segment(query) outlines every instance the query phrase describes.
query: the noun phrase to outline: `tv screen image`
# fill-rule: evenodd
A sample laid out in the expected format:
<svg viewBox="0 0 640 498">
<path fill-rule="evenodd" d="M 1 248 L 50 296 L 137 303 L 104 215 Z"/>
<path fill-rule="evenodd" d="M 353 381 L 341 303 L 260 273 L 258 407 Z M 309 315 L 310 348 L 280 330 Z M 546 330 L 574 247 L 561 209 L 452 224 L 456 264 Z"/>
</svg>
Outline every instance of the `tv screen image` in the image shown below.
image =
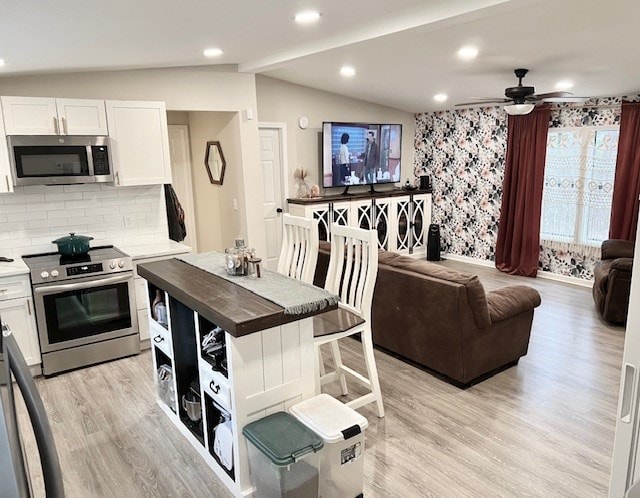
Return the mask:
<svg viewBox="0 0 640 498">
<path fill-rule="evenodd" d="M 323 122 L 323 151 L 322 170 L 323 184 L 324 188 L 357 185 L 371 185 L 385 183 L 400 182 L 402 124 L 380 124 Z"/>
</svg>

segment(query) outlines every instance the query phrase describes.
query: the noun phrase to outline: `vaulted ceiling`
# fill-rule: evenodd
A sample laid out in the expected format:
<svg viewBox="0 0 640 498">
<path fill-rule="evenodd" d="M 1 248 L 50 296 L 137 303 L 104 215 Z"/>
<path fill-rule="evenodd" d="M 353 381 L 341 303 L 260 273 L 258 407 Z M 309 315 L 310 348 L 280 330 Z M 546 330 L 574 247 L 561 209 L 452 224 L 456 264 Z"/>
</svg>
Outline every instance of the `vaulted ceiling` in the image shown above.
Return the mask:
<svg viewBox="0 0 640 498">
<path fill-rule="evenodd" d="M 640 66 L 637 62 L 637 49 L 640 45 L 640 3 L 636 0 L 610 0 L 606 2 L 575 0 L 294 0 L 287 1 L 243 0 L 233 2 L 188 0 L 148 0 L 97 2 L 74 0 L 5 2 L 0 2 L 0 58 L 6 62 L 0 69 L 0 76 L 31 73 L 223 64 L 235 64 L 240 72 L 252 72 L 413 112 L 446 109 L 473 96 L 501 96 L 505 87 L 517 84 L 512 71 L 519 66 L 531 69 L 525 83 L 536 87 L 537 92 L 553 91 L 558 80 L 572 80 L 575 95 L 596 96 L 638 93 L 640 89 Z M 312 8 L 322 13 L 318 23 L 300 26 L 292 20 L 296 12 Z M 464 45 L 475 45 L 480 52 L 475 60 L 466 62 L 456 57 L 457 50 Z M 219 47 L 224 53 L 215 59 L 207 59 L 201 52 L 208 47 Z M 347 79 L 338 73 L 343 64 L 356 68 L 356 75 Z M 436 93 L 445 93 L 449 98 L 441 104 L 432 100 Z"/>
</svg>

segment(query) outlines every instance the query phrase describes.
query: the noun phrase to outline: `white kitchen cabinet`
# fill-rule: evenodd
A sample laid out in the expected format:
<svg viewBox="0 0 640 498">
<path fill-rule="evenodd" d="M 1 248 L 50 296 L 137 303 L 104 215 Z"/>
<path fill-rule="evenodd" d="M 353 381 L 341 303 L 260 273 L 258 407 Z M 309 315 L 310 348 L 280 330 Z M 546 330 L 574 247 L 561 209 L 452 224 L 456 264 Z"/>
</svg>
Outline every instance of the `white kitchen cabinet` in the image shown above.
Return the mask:
<svg viewBox="0 0 640 498">
<path fill-rule="evenodd" d="M 165 104 L 161 102 L 106 101 L 107 118 L 115 176 L 115 185 L 120 186 L 150 185 L 171 183 L 171 169 Z"/>
<path fill-rule="evenodd" d="M 11 299 L 0 301 L 0 317 L 3 323 L 7 325 L 11 330 L 17 342 L 28 366 L 39 364 L 41 360 L 36 326 L 33 311 L 33 303 L 31 297 L 22 297 L 24 298 Z"/>
<path fill-rule="evenodd" d="M 105 105 L 103 100 L 60 99 L 56 99 L 56 105 L 59 124 L 60 134 L 65 135 L 95 135 L 104 136 L 108 135 Z"/>
<path fill-rule="evenodd" d="M 0 193 L 4 193 L 13 192 L 13 182 L 8 151 L 7 141 L 5 139 L 5 131 L 4 120 L 2 112 L 2 106 L 0 101 Z"/>
<path fill-rule="evenodd" d="M 104 101 L 100 100 L 70 99 L 57 99 L 53 98 L 5 96 L 1 98 L 4 118 L 6 135 L 108 135 Z"/>
<path fill-rule="evenodd" d="M 36 327 L 29 274 L 20 274 L 0 278 L 0 318 L 12 331 L 15 338 L 28 365 L 35 365 L 41 363 L 39 344 Z"/>
</svg>

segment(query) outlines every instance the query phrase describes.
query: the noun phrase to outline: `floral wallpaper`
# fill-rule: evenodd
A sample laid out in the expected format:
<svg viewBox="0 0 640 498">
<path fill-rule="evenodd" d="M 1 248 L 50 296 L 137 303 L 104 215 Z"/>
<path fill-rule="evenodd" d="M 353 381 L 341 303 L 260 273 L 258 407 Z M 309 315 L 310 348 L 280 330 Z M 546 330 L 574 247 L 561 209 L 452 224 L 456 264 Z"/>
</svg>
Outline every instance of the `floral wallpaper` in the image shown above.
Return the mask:
<svg viewBox="0 0 640 498">
<path fill-rule="evenodd" d="M 440 224 L 443 250 L 455 254 L 483 260 L 494 260 L 500 212 L 507 137 L 507 114 L 501 107 L 484 107 L 416 114 L 415 155 L 414 173 L 416 178 L 423 174 L 431 175 L 433 188 L 432 222 Z M 569 127 L 614 125 L 620 122 L 620 105 L 623 100 L 640 100 L 640 96 L 590 99 L 583 107 L 567 104 L 556 104 L 550 113 L 550 128 Z M 539 270 L 586 279 L 593 279 L 593 267 L 599 258 L 541 246 Z"/>
<path fill-rule="evenodd" d="M 416 115 L 416 162 L 415 173 L 417 177 L 424 172 L 432 177 L 433 193 L 432 217 L 434 223 L 440 224 L 443 249 L 448 252 L 483 260 L 493 260 L 498 227 L 507 137 L 507 124 L 506 113 L 500 107 L 476 108 Z"/>
</svg>

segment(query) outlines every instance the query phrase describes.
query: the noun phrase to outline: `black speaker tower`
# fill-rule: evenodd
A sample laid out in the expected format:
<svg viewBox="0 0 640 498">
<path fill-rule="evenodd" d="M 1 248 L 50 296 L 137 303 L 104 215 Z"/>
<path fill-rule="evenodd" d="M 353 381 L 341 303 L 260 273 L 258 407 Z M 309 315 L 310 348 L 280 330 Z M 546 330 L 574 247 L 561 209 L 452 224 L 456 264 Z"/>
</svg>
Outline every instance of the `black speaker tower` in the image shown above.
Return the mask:
<svg viewBox="0 0 640 498">
<path fill-rule="evenodd" d="M 427 260 L 432 261 L 440 261 L 441 259 L 440 254 L 441 250 L 440 245 L 440 226 L 437 224 L 430 224 L 428 232 L 427 243 Z"/>
</svg>

